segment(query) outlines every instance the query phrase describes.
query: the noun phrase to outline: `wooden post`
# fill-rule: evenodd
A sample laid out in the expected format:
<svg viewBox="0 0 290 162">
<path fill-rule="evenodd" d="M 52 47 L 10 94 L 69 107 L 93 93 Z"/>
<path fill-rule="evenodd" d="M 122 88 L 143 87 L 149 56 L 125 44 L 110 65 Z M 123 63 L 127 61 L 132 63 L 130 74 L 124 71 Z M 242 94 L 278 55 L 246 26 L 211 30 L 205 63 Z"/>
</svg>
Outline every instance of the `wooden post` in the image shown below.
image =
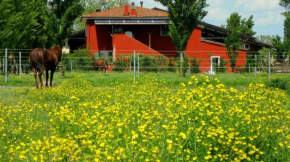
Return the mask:
<svg viewBox="0 0 290 162">
<path fill-rule="evenodd" d="M 9 82 L 8 81 L 8 74 L 7 70 L 8 62 L 8 55 L 7 57 L 8 53 L 8 49 L 6 47 L 5 52 L 5 83 Z"/>
<path fill-rule="evenodd" d="M 21 58 L 21 52 L 19 52 L 19 75 L 23 74 L 22 73 L 22 69 Z"/>
<path fill-rule="evenodd" d="M 114 44 L 113 49 L 113 61 L 116 61 L 116 46 Z"/>
</svg>

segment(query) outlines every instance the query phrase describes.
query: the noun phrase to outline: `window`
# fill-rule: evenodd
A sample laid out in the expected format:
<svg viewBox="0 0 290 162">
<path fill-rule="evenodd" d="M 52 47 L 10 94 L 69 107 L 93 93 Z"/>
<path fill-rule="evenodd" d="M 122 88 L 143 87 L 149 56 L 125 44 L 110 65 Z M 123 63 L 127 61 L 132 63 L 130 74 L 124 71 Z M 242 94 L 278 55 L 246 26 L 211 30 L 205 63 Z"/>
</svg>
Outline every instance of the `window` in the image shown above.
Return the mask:
<svg viewBox="0 0 290 162">
<path fill-rule="evenodd" d="M 219 67 L 220 65 L 220 58 L 218 57 L 213 57 L 212 60 L 212 64 L 215 66 Z"/>
<path fill-rule="evenodd" d="M 169 30 L 168 26 L 161 26 L 161 36 L 169 36 Z"/>
<path fill-rule="evenodd" d="M 249 50 L 250 49 L 250 45 L 249 44 L 245 44 L 244 47 L 244 48 Z"/>
<path fill-rule="evenodd" d="M 240 48 L 242 48 L 248 50 L 250 49 L 250 44 L 242 43 L 241 42 Z"/>
<path fill-rule="evenodd" d="M 119 33 L 123 33 L 123 28 L 119 26 L 114 26 L 113 28 L 113 32 L 114 34 Z"/>
</svg>

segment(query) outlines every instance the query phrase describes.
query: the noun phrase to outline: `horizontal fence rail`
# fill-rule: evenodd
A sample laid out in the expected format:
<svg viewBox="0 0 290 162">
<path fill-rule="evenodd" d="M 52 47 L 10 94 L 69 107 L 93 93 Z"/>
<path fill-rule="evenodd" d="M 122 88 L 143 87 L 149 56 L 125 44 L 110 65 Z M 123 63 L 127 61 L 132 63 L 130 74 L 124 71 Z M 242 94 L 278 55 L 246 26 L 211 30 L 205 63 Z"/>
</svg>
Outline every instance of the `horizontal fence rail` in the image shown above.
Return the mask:
<svg viewBox="0 0 290 162">
<path fill-rule="evenodd" d="M 152 50 L 117 50 L 113 51 L 107 50 L 100 51 L 86 50 L 76 50 L 69 54 L 63 54 L 61 61 L 63 63 L 58 65 L 57 70 L 68 72 L 83 71 L 83 72 L 96 70 L 98 68 L 100 72 L 102 69 L 106 72 L 112 73 L 113 72 L 134 72 L 134 78 L 136 78 L 136 73 L 157 72 L 179 72 L 181 68 L 185 74 L 196 74 L 201 73 L 211 75 L 225 75 L 232 74 L 231 60 L 226 51 L 186 51 L 184 59 L 179 59 L 179 51 L 157 51 L 162 54 L 152 53 Z M 255 74 L 255 76 L 260 73 L 267 73 L 270 79 L 271 77 L 271 73 L 290 73 L 289 57 L 290 53 L 289 52 L 275 53 L 265 52 L 263 53 L 250 53 L 246 54 L 242 53 L 235 59 L 236 65 L 234 68 L 234 73 L 244 73 Z M 5 83 L 7 83 L 10 74 L 19 75 L 25 75 L 32 74 L 29 59 L 29 55 L 32 49 L 0 49 L 0 75 L 3 75 Z M 99 59 L 106 60 L 107 65 L 101 66 L 95 66 L 94 62 Z M 182 61 L 182 66 L 179 65 Z"/>
</svg>

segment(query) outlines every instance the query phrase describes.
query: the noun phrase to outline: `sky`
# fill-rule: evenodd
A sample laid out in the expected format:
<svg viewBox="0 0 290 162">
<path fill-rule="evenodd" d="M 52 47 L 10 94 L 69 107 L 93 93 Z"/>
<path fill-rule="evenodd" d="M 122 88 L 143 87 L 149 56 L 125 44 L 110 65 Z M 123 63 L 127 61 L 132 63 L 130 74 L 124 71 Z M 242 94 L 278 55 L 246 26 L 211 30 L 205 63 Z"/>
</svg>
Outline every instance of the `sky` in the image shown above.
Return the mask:
<svg viewBox="0 0 290 162">
<path fill-rule="evenodd" d="M 254 20 L 255 25 L 253 29 L 257 34 L 254 36 L 265 35 L 271 35 L 269 36 L 277 35 L 284 36 L 284 17 L 280 14 L 285 11 L 283 7 L 279 6 L 279 0 L 207 0 L 207 2 L 210 6 L 204 9 L 208 11 L 208 15 L 202 20 L 208 23 L 213 25 L 220 26 L 221 24 L 226 25 L 226 19 L 229 18 L 232 13 L 235 12 L 239 13 L 242 17 L 248 19 L 250 15 L 254 16 L 253 20 Z M 150 8 L 157 7 L 163 9 L 167 9 L 159 3 L 152 0 L 143 0 L 144 2 L 143 7 Z M 136 5 L 140 5 L 139 1 L 135 0 L 131 0 L 133 3 L 134 1 Z"/>
</svg>

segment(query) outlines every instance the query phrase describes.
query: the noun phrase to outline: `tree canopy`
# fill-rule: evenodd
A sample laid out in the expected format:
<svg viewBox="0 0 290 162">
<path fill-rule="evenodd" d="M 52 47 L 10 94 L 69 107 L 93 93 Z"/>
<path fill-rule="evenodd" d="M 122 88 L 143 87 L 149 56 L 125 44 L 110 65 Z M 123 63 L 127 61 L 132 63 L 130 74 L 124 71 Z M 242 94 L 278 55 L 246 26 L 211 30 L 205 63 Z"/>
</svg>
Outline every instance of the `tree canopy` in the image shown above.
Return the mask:
<svg viewBox="0 0 290 162">
<path fill-rule="evenodd" d="M 183 64 L 183 55 L 189 39 L 193 31 L 197 26 L 200 21 L 207 15 L 207 11 L 203 9 L 209 5 L 206 4 L 206 0 L 192 0 L 188 1 L 184 0 L 154 0 L 159 2 L 168 8 L 169 15 L 170 19 L 169 29 L 170 31 L 170 35 L 177 50 L 180 54 L 180 75 L 184 76 L 182 64 Z"/>
<path fill-rule="evenodd" d="M 42 46 L 43 42 L 47 40 L 45 33 L 46 25 L 42 24 L 43 20 L 42 13 L 44 5 L 42 1 L 21 0 L 4 0 L 0 2 L 0 48 L 32 48 L 38 46 Z"/>
<path fill-rule="evenodd" d="M 269 35 L 259 35 L 261 36 L 257 36 L 257 39 L 262 42 L 269 44 L 272 44 L 272 39 L 273 37 Z"/>
<path fill-rule="evenodd" d="M 99 9 L 102 10 L 108 9 L 116 7 L 122 6 L 126 3 L 129 3 L 129 0 L 80 0 L 81 5 L 83 6 L 84 10 L 81 15 L 83 15 L 94 12 Z M 82 21 L 81 23 L 80 21 L 81 16 L 80 15 L 75 21 L 75 31 L 77 31 L 85 29 L 85 25 Z"/>
<path fill-rule="evenodd" d="M 281 6 L 288 10 L 289 12 L 290 8 L 290 0 L 280 0 L 280 4 L 279 2 L 280 6 Z"/>
<path fill-rule="evenodd" d="M 75 19 L 80 16 L 83 11 L 83 7 L 80 5 L 79 0 L 32 0 L 0 0 L 0 48 L 6 48 L 31 49 L 37 47 L 44 47 L 48 48 L 54 45 L 63 45 L 65 40 L 72 32 L 72 27 Z"/>
<path fill-rule="evenodd" d="M 83 11 L 83 7 L 80 2 L 79 0 L 66 0 L 62 1 L 58 0 L 46 0 L 47 8 L 47 13 L 48 17 L 46 20 L 48 21 L 49 33 L 48 33 L 51 38 L 49 42 L 48 43 L 50 46 L 55 45 L 63 45 L 65 40 L 73 31 L 73 25 L 76 18 L 80 16 Z"/>
<path fill-rule="evenodd" d="M 242 17 L 237 13 L 235 12 L 230 15 L 230 18 L 227 19 L 227 23 L 226 28 L 228 31 L 227 36 L 224 40 L 227 51 L 227 53 L 230 59 L 230 61 L 232 72 L 234 72 L 237 61 L 237 60 L 239 53 L 239 49 L 241 46 L 241 39 L 245 36 L 252 36 L 256 34 L 252 29 L 254 25 L 253 19 L 253 15 L 251 15 L 247 20 L 246 18 L 242 19 Z"/>
</svg>

